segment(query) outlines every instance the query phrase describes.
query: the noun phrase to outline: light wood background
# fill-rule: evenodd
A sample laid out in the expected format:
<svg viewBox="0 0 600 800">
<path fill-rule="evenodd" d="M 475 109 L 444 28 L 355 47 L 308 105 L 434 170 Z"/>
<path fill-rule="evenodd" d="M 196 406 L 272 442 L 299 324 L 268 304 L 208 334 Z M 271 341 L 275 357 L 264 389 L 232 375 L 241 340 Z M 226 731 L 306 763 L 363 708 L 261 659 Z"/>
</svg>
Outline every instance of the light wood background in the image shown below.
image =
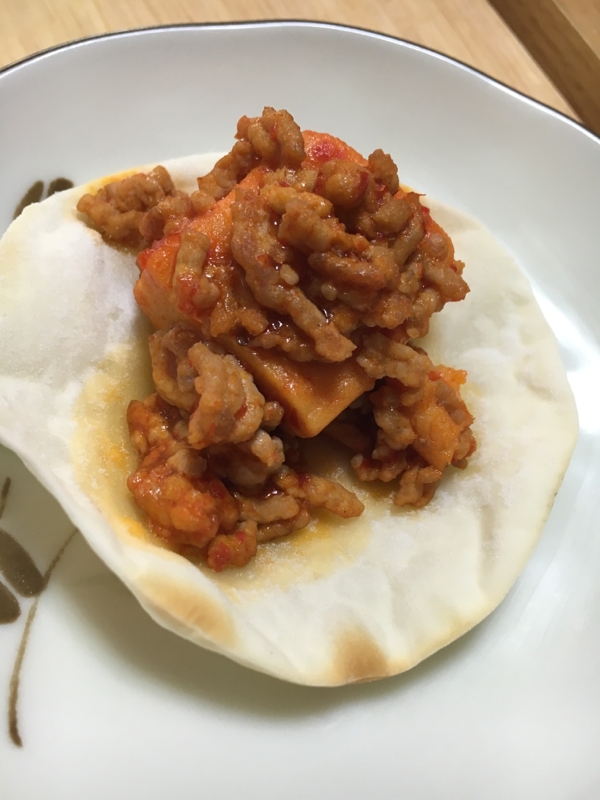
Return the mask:
<svg viewBox="0 0 600 800">
<path fill-rule="evenodd" d="M 499 11 L 550 78 L 574 108 L 585 124 L 600 135 L 600 0 L 490 0 L 495 8 Z"/>
<path fill-rule="evenodd" d="M 0 67 L 20 59 L 34 52 L 66 41 L 108 32 L 169 23 L 208 22 L 259 19 L 296 18 L 342 23 L 366 28 L 408 39 L 440 51 L 463 61 L 566 114 L 574 115 L 574 111 L 494 8 L 487 0 L 303 0 L 208 0 L 52 0 L 0 0 Z M 526 4 L 530 0 L 514 0 Z"/>
</svg>

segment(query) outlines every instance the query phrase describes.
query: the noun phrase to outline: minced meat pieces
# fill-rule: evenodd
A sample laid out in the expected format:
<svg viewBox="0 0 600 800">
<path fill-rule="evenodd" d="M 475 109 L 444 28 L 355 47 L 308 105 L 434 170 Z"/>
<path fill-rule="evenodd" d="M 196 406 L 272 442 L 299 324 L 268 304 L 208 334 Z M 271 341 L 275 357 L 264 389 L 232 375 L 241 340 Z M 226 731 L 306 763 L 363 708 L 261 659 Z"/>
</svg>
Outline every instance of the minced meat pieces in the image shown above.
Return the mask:
<svg viewBox="0 0 600 800">
<path fill-rule="evenodd" d="M 146 512 L 156 533 L 178 544 L 191 544 L 202 549 L 220 530 L 229 531 L 234 527 L 238 514 L 237 504 L 222 482 L 206 471 L 206 460 L 190 451 L 185 438 L 185 418 L 176 410 L 153 395 L 144 402 L 134 401 L 129 405 L 127 416 L 132 441 L 142 456 L 140 465 L 128 480 L 128 486 L 139 506 Z M 183 452 L 187 457 L 181 458 Z"/>
<path fill-rule="evenodd" d="M 276 110 L 270 107 L 265 107 L 262 116 L 258 118 L 243 117 L 239 120 L 237 130 L 237 137 L 243 141 L 247 140 L 258 157 L 268 165 L 272 167 L 288 167 L 297 170 L 305 159 L 304 140 L 299 127 L 289 112 L 282 110 Z"/>
<path fill-rule="evenodd" d="M 467 458 L 474 452 L 476 445 L 470 426 L 473 419 L 459 393 L 459 387 L 465 374 L 445 367 L 434 368 L 427 356 L 420 354 L 424 368 L 418 385 L 407 386 L 397 379 L 386 378 L 375 392 L 370 395 L 374 418 L 378 428 L 375 448 L 369 453 L 363 452 L 354 456 L 350 462 L 359 479 L 366 481 L 377 480 L 390 481 L 401 475 L 400 489 L 393 501 L 398 505 L 424 505 L 433 495 L 446 467 L 451 465 L 464 468 Z"/>
<path fill-rule="evenodd" d="M 435 222 L 418 194 L 402 188 L 393 158 L 378 148 L 366 159 L 328 134 L 302 133 L 289 112 L 266 107 L 260 117 L 241 117 L 232 151 L 220 159 L 189 196 L 176 188 L 164 167 L 113 182 L 82 198 L 78 206 L 107 241 L 134 247 L 153 244 L 138 255 L 140 278 L 135 289 L 135 298 L 159 330 L 149 338 L 156 393 L 142 403 L 134 400 L 127 411 L 132 442 L 140 454 L 140 464 L 129 480 L 130 489 L 158 534 L 180 548 L 196 547 L 213 570 L 244 566 L 262 544 L 309 525 L 312 509 L 323 508 L 346 519 L 360 515 L 365 507 L 352 491 L 305 468 L 299 436 L 321 432 L 348 448 L 350 463 L 359 481 L 397 482 L 394 504 L 420 507 L 430 501 L 448 467 L 464 468 L 477 446 L 471 428 L 473 419 L 459 393 L 466 374 L 434 363 L 413 341 L 427 335 L 432 315 L 467 296 L 468 287 L 448 236 Z M 326 394 L 317 366 L 341 377 L 334 401 L 318 404 Z M 322 413 L 334 404 L 338 417 Z M 307 427 L 308 420 L 322 420 L 316 428 Z M 298 396 L 310 407 L 298 410 Z"/>
<path fill-rule="evenodd" d="M 285 464 L 284 442 L 264 429 L 278 426 L 283 410 L 275 401 L 265 401 L 248 373 L 232 357 L 197 340 L 197 334 L 181 326 L 158 332 L 151 337 L 154 377 L 158 393 L 142 401 L 132 401 L 127 412 L 131 439 L 142 459 L 127 483 L 138 505 L 146 512 L 155 533 L 180 547 L 192 546 L 207 552 L 207 564 L 218 571 L 228 566 L 241 566 L 255 554 L 257 540 L 265 541 L 302 527 L 310 522 L 309 508 L 323 507 L 343 517 L 361 514 L 363 504 L 337 483 L 313 476 L 295 476 Z"/>
<path fill-rule="evenodd" d="M 307 473 L 296 473 L 288 467 L 282 467 L 274 477 L 276 485 L 294 497 L 303 499 L 313 508 L 325 508 L 339 516 L 346 518 L 360 516 L 364 508 L 362 502 L 352 493 L 336 482 L 325 478 Z"/>
<path fill-rule="evenodd" d="M 302 291 L 298 286 L 290 285 L 281 277 L 278 261 L 285 263 L 285 252 L 278 247 L 277 238 L 272 234 L 270 214 L 259 196 L 240 192 L 233 207 L 233 227 L 231 244 L 233 255 L 245 270 L 247 283 L 258 302 L 264 306 L 291 318 L 298 328 L 314 340 L 316 351 L 327 360 L 334 362 L 346 360 L 356 348 L 354 344 L 340 333 L 335 324 L 327 320 L 326 316 Z"/>
<path fill-rule="evenodd" d="M 257 547 L 257 526 L 255 522 L 248 520 L 238 525 L 233 533 L 227 535 L 218 534 L 210 541 L 207 551 L 207 565 L 217 573 L 228 567 L 244 567 L 256 553 Z"/>
<path fill-rule="evenodd" d="M 262 421 L 265 399 L 255 386 L 252 378 L 247 371 L 242 368 L 233 356 L 214 353 L 201 341 L 189 348 L 188 357 L 197 374 L 194 384 L 199 400 L 190 417 L 189 428 L 189 441 L 194 448 L 201 449 L 220 442 L 230 442 L 235 443 L 248 441 L 257 431 Z"/>
<path fill-rule="evenodd" d="M 158 166 L 148 174 L 139 173 L 120 180 L 109 183 L 99 189 L 95 195 L 86 194 L 78 201 L 77 209 L 88 216 L 106 241 L 135 247 L 143 244 L 144 238 L 138 229 L 146 212 L 174 193 L 175 188 L 168 172 L 164 167 Z"/>
</svg>

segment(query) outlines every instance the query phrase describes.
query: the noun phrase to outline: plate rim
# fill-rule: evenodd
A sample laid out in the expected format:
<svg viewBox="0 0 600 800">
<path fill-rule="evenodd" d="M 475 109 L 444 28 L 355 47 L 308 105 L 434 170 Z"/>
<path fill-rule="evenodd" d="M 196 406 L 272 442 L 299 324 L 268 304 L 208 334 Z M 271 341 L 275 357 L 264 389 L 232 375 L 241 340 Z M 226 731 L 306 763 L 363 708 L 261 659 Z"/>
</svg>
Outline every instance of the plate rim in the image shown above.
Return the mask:
<svg viewBox="0 0 600 800">
<path fill-rule="evenodd" d="M 557 119 L 600 145 L 600 136 L 585 125 L 542 101 L 538 100 L 479 69 L 459 59 L 428 46 L 417 43 L 409 39 L 368 28 L 350 24 L 297 18 L 269 18 L 267 19 L 235 20 L 224 22 L 210 22 L 167 23 L 113 31 L 69 40 L 35 52 L 0 68 L 0 82 L 5 76 L 29 63 L 37 61 L 55 53 L 72 49 L 101 40 L 122 38 L 164 31 L 246 28 L 321 28 L 361 34 L 391 42 L 434 56 L 439 59 L 457 66 L 512 96 L 517 100 Z"/>
<path fill-rule="evenodd" d="M 164 25 L 119 32 L 103 34 L 56 45 L 52 47 L 27 56 L 26 58 L 0 69 L 0 83 L 6 72 L 12 74 L 13 70 L 30 61 L 34 62 L 43 60 L 42 58 L 56 51 L 68 50 L 73 49 L 79 46 L 84 46 L 89 42 L 93 42 L 97 39 L 114 39 L 132 35 L 137 35 L 161 30 L 186 29 L 192 28 L 202 30 L 208 28 L 238 29 L 247 25 L 247 23 L 235 23 L 219 23 L 197 24 L 193 23 L 177 25 Z M 571 127 L 577 127 L 582 128 L 584 127 L 565 115 L 540 102 L 535 100 L 489 76 L 473 67 L 463 63 L 458 60 L 439 52 L 423 46 L 392 36 L 359 28 L 350 28 L 356 32 L 373 33 L 377 37 L 383 40 L 396 40 L 403 46 L 407 46 L 417 51 L 425 51 L 433 54 L 448 62 L 452 62 L 461 66 L 469 73 L 476 73 L 493 85 L 498 85 L 515 97 L 516 101 L 528 101 L 530 105 L 537 106 L 540 113 L 552 112 L 551 116 L 555 116 L 563 117 L 566 121 L 571 123 Z M 270 27 L 277 27 L 279 20 L 270 21 L 276 24 L 264 25 L 264 21 L 248 24 L 248 28 L 254 29 L 258 29 Z M 326 28 L 341 28 L 344 30 L 348 30 L 350 26 L 324 24 L 318 23 L 313 27 Z M 11 784 L 10 793 L 19 789 L 18 784 Z M 434 784 L 428 784 L 430 790 L 435 789 Z M 306 30 L 310 29 L 314 25 L 306 25 Z M 146 706 L 145 699 L 142 707 L 145 712 Z M 51 779 L 56 782 L 56 775 L 52 775 Z M 592 134 L 592 137 L 600 142 L 599 138 Z M 464 758 L 459 750 L 459 758 Z M 139 790 L 134 786 L 134 794 Z M 466 741 L 466 734 L 462 733 L 461 739 L 464 736 Z M 461 782 L 455 787 L 460 789 Z M 205 716 L 203 711 L 199 719 Z M 300 742 L 304 743 L 304 734 Z M 55 788 L 60 788 L 55 782 L 54 784 Z M 30 763 L 31 759 L 29 757 L 26 763 Z M 129 776 L 135 775 L 132 770 Z M 50 747 L 48 747 L 48 752 L 51 752 Z M 530 761 L 535 767 L 535 762 Z M 463 789 L 469 788 L 463 785 Z M 309 767 L 310 771 L 314 768 Z M 185 793 L 185 785 L 183 790 Z"/>
</svg>

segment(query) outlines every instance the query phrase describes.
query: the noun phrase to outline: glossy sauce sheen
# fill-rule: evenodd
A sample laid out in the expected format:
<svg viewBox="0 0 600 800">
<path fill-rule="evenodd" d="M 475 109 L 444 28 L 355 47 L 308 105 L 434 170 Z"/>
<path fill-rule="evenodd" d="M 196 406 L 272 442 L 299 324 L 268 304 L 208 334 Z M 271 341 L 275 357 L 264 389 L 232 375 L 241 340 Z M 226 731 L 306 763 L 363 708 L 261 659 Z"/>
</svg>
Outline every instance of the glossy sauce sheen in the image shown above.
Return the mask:
<svg viewBox="0 0 600 800">
<path fill-rule="evenodd" d="M 249 347 L 230 334 L 215 336 L 218 343 L 235 356 L 252 375 L 260 391 L 271 399 L 276 399 L 285 409 L 284 426 L 300 437 L 314 437 L 359 396 L 373 388 L 374 384 L 352 357 L 341 363 L 295 362 L 283 354 L 257 347 Z M 177 301 L 172 298 L 172 280 L 181 238 L 180 234 L 172 234 L 156 242 L 137 257 L 141 275 L 134 291 L 137 303 L 158 330 L 180 321 L 192 326 L 200 325 L 198 312 L 193 299 L 198 285 L 193 281 L 180 288 Z M 230 265 L 233 259 L 229 243 L 233 223 L 231 209 L 236 194 L 232 192 L 190 223 L 191 227 L 207 235 L 211 242 L 205 270 L 209 272 L 212 265 Z M 368 161 L 351 147 L 336 137 L 311 131 L 303 131 L 306 157 L 302 165 L 304 169 L 312 169 L 333 158 L 351 161 L 366 167 Z M 265 167 L 259 167 L 252 170 L 239 184 L 240 188 L 249 190 L 259 186 Z"/>
<path fill-rule="evenodd" d="M 129 441 L 125 420 L 125 410 L 130 399 L 148 394 L 150 369 L 146 359 L 138 356 L 146 352 L 144 331 L 137 340 L 110 353 L 84 387 L 77 402 L 76 414 L 77 428 L 69 446 L 78 482 L 85 489 L 121 537 L 163 549 L 173 558 L 179 557 L 170 551 L 165 541 L 151 533 L 140 510 L 126 487 L 126 479 L 135 466 L 137 455 Z M 254 596 L 259 596 L 265 583 L 264 575 L 269 575 L 269 581 L 285 586 L 316 578 L 359 557 L 369 543 L 371 523 L 388 509 L 390 488 L 359 483 L 351 473 L 341 445 L 333 441 L 306 441 L 306 458 L 311 469 L 340 482 L 358 494 L 368 506 L 369 512 L 357 518 L 343 521 L 326 512 L 318 512 L 307 527 L 288 536 L 262 545 L 255 559 L 242 570 L 215 572 L 206 568 L 200 560 L 196 565 L 219 584 L 233 602 L 251 602 Z"/>
</svg>

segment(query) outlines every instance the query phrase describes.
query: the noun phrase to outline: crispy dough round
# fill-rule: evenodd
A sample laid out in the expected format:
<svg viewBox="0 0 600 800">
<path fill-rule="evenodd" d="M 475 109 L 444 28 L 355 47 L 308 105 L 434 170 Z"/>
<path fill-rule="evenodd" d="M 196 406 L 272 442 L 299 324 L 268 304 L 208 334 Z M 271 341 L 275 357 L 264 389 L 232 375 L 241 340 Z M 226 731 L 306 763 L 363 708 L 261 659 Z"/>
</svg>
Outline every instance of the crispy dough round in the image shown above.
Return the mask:
<svg viewBox="0 0 600 800">
<path fill-rule="evenodd" d="M 54 495 L 100 557 L 120 577 L 156 621 L 188 639 L 250 667 L 301 684 L 335 686 L 403 672 L 473 627 L 500 603 L 523 568 L 541 532 L 574 447 L 578 429 L 575 406 L 555 340 L 519 267 L 479 223 L 426 197 L 433 216 L 452 237 L 471 290 L 465 301 L 449 305 L 433 318 L 431 334 L 422 342 L 433 361 L 469 371 L 463 395 L 476 420 L 473 428 L 479 447 L 465 471 L 449 470 L 431 503 L 421 510 L 396 509 L 390 502 L 391 490 L 357 485 L 337 450 L 313 453 L 317 468 L 355 490 L 368 507 L 360 519 L 341 521 L 322 515 L 307 528 L 282 541 L 267 544 L 247 567 L 217 574 L 165 549 L 149 534 L 124 482 L 137 461 L 128 441 L 125 412 L 128 401 L 151 392 L 146 340 L 149 330 L 131 295 L 137 271 L 132 255 L 107 246 L 74 209 L 81 194 L 99 186 L 87 184 L 26 208 L 0 241 L 0 440 L 18 453 L 30 470 Z M 190 190 L 217 158 L 212 155 L 165 162 L 179 188 Z"/>
</svg>

